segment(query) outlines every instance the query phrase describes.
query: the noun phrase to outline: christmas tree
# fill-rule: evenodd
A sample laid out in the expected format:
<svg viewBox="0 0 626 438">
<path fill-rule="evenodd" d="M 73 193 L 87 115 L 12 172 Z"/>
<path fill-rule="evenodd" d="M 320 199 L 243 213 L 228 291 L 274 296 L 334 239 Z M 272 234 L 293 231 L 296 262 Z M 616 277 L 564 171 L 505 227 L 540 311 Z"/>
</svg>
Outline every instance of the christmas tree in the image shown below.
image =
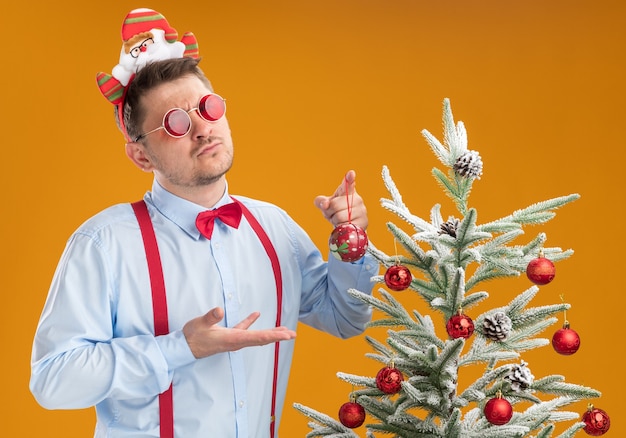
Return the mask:
<svg viewBox="0 0 626 438">
<path fill-rule="evenodd" d="M 426 130 L 421 131 L 430 147 L 447 172 L 434 168 L 432 173 L 448 197 L 454 201 L 459 216 L 443 220 L 440 205 L 433 206 L 428 221 L 414 215 L 404 203 L 387 167 L 383 167 L 382 177 L 391 199 L 381 199 L 381 205 L 413 229 L 410 233 L 391 221 L 386 226 L 407 255 L 389 255 L 371 245 L 367 250 L 385 267 L 386 273 L 373 279 L 386 286 L 371 296 L 352 289 L 350 294 L 369 304 L 384 317 L 372 321 L 369 326 L 386 328 L 386 343 L 366 334 L 365 339 L 374 351 L 365 355 L 383 365 L 376 376 L 362 376 L 338 372 L 337 377 L 353 386 L 349 401 L 342 405 L 336 418 L 297 403 L 293 406 L 312 420 L 307 437 L 359 437 L 355 430 L 365 422 L 366 436 L 471 438 L 476 437 L 553 437 L 556 423 L 567 422 L 559 437 L 571 437 L 581 430 L 596 436 L 605 433 L 611 423 L 608 414 L 590 405 L 584 414 L 563 410 L 569 404 L 601 396 L 598 390 L 566 382 L 562 375 L 551 375 L 536 379 L 522 356 L 524 352 L 550 344 L 539 335 L 571 307 L 562 298 L 559 304 L 532 307 L 530 303 L 542 286 L 553 280 L 555 273 L 555 263 L 571 256 L 574 251 L 545 246 L 547 236 L 542 232 L 525 244 L 514 244 L 514 240 L 524 234 L 523 226 L 542 224 L 555 217 L 555 210 L 579 198 L 574 194 L 536 203 L 497 220 L 482 224 L 477 223 L 477 211 L 467 203 L 474 182 L 481 177 L 483 164 L 479 153 L 468 149 L 466 130 L 462 122 L 455 123 L 449 101 L 445 98 L 443 108 L 443 142 Z M 468 314 L 473 307 L 489 298 L 488 292 L 479 289 L 485 282 L 521 275 L 525 273 L 533 284 L 504 306 L 490 309 L 472 319 Z M 577 352 L 580 340 L 566 320 L 552 338 L 553 349 L 567 355 Z M 397 297 L 386 289 L 412 291 L 425 301 L 437 318 L 405 309 Z M 459 377 L 466 368 L 480 366 L 483 374 L 465 387 L 459 388 Z"/>
</svg>

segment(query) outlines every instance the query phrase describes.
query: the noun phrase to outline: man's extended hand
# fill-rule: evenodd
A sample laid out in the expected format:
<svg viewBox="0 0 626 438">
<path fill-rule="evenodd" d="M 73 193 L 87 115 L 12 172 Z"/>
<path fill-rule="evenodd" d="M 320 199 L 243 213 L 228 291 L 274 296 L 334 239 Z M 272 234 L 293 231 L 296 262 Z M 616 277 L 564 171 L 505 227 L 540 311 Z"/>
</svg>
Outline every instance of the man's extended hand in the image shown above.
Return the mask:
<svg viewBox="0 0 626 438">
<path fill-rule="evenodd" d="M 366 230 L 368 223 L 367 211 L 362 198 L 356 191 L 356 172 L 350 169 L 346 174 L 342 182 L 338 187 L 332 196 L 317 196 L 315 200 L 315 204 L 322 212 L 325 218 L 329 220 L 334 226 L 350 221 Z M 349 205 L 351 209 L 349 213 Z"/>
<path fill-rule="evenodd" d="M 232 328 L 227 328 L 217 325 L 224 317 L 224 312 L 222 308 L 216 307 L 200 317 L 195 318 L 186 323 L 183 328 L 183 333 L 193 354 L 197 358 L 201 358 L 224 352 L 235 351 L 245 347 L 266 345 L 280 341 L 290 340 L 296 338 L 296 332 L 285 327 L 278 327 L 262 330 L 247 330 L 260 316 L 259 312 L 253 313 Z"/>
</svg>

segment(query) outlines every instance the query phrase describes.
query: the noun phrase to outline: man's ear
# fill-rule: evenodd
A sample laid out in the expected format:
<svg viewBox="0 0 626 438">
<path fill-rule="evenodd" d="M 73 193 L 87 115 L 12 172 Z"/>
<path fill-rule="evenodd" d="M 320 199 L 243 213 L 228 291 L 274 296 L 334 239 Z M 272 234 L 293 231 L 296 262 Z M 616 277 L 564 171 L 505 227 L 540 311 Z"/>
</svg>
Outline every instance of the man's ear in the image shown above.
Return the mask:
<svg viewBox="0 0 626 438">
<path fill-rule="evenodd" d="M 131 161 L 139 168 L 144 171 L 151 171 L 153 168 L 152 164 L 146 154 L 144 145 L 138 142 L 127 142 L 125 148 L 126 154 Z"/>
</svg>

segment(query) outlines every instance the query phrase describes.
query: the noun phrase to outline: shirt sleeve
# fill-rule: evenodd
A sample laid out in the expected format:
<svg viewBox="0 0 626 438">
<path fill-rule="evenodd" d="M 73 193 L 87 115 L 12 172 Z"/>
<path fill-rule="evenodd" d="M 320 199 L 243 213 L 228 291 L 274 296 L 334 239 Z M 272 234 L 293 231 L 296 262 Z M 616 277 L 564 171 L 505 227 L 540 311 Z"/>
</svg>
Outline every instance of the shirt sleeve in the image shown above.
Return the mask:
<svg viewBox="0 0 626 438">
<path fill-rule="evenodd" d="M 365 329 L 367 323 L 371 320 L 372 310 L 368 304 L 348 294 L 348 289 L 354 289 L 367 294 L 371 294 L 374 284 L 370 279 L 379 272 L 379 264 L 371 255 L 367 254 L 357 262 L 344 262 L 337 259 L 328 253 L 328 263 L 323 260 L 321 254 L 303 230 L 296 226 L 294 232 L 296 236 L 295 240 L 298 245 L 298 256 L 303 275 L 303 286 L 299 319 L 303 323 L 341 338 L 348 338 L 362 333 Z"/>
<path fill-rule="evenodd" d="M 70 239 L 57 268 L 36 332 L 32 351 L 30 388 L 37 401 L 44 407 L 51 409 L 70 409 L 90 407 L 107 398 L 126 399 L 158 395 L 169 387 L 174 369 L 192 362 L 194 358 L 181 331 L 157 337 L 147 331 L 129 336 L 115 336 L 116 301 L 115 280 L 112 271 L 111 261 L 97 238 L 77 233 Z"/>
</svg>

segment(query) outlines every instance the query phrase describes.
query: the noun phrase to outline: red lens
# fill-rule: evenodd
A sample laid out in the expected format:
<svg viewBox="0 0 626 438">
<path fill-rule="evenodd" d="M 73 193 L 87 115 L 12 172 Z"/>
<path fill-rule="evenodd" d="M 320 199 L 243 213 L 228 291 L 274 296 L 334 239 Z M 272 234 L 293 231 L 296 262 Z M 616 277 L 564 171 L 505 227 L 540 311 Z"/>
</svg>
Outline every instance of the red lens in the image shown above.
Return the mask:
<svg viewBox="0 0 626 438">
<path fill-rule="evenodd" d="M 167 133 L 173 137 L 182 137 L 186 135 L 189 131 L 191 127 L 191 121 L 189 116 L 186 111 L 176 108 L 168 111 L 164 117 L 163 126 Z"/>
<path fill-rule="evenodd" d="M 210 121 L 215 121 L 220 119 L 224 115 L 226 107 L 225 106 L 225 101 L 219 95 L 213 94 L 209 94 L 202 97 L 198 105 L 198 112 L 205 120 Z"/>
</svg>

